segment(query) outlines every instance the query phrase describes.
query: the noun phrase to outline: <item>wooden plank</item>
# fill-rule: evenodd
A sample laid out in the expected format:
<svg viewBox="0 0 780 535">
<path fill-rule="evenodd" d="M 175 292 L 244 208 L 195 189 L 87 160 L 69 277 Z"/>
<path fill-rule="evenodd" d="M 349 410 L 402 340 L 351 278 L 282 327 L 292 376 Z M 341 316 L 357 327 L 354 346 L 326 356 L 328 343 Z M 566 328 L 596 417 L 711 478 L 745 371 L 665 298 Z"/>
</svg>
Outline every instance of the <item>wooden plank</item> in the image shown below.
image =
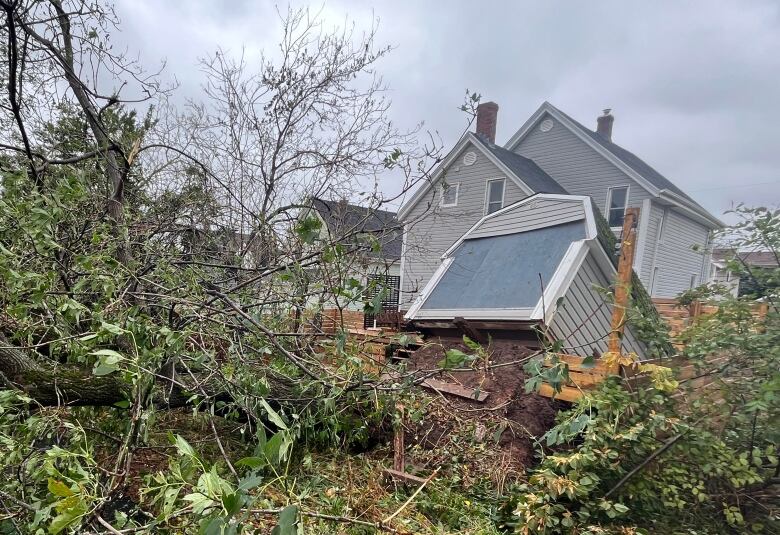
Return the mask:
<svg viewBox="0 0 780 535">
<path fill-rule="evenodd" d="M 404 474 L 405 468 L 404 419 L 404 405 L 400 403 L 395 405 L 399 415 L 399 420 L 394 430 L 394 455 L 393 470 Z"/>
<path fill-rule="evenodd" d="M 548 384 L 542 384 L 538 393 L 544 397 L 553 398 L 557 400 L 572 402 L 578 400 L 583 396 L 583 392 L 576 388 L 564 386 L 561 391 L 556 394 L 552 386 Z"/>
<path fill-rule="evenodd" d="M 426 479 L 404 472 L 400 472 L 396 470 L 392 469 L 385 469 L 383 472 L 395 480 L 416 485 L 422 485 L 426 480 Z"/>
<path fill-rule="evenodd" d="M 607 377 L 605 374 L 592 374 L 569 371 L 569 382 L 566 384 L 571 384 L 576 385 L 582 388 L 587 387 L 591 387 L 604 382 Z"/>
<path fill-rule="evenodd" d="M 422 386 L 438 391 L 458 396 L 473 401 L 483 402 L 488 397 L 489 393 L 481 390 L 477 393 L 477 390 L 456 384 L 433 379 L 427 379 L 423 382 Z"/>
</svg>

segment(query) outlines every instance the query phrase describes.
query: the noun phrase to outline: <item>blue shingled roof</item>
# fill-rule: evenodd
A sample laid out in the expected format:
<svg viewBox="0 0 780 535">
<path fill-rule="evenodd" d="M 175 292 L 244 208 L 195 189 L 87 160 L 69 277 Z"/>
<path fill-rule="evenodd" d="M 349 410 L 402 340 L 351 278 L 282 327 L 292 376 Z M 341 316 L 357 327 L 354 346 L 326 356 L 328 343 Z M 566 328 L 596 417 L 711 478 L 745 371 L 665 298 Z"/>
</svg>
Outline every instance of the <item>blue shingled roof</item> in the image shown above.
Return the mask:
<svg viewBox="0 0 780 535">
<path fill-rule="evenodd" d="M 473 136 L 517 176 L 524 183 L 536 193 L 569 194 L 564 188 L 537 165 L 534 161 L 492 143 L 480 135 Z"/>
</svg>

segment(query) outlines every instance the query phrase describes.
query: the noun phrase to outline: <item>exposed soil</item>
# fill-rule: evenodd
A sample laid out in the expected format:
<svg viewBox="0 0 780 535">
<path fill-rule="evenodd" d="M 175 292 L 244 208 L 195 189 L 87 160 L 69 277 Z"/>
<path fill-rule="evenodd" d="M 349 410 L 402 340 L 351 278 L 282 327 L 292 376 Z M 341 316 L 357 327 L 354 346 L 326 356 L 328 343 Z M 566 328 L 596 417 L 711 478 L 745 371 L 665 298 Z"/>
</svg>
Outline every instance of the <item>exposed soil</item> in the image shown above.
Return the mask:
<svg viewBox="0 0 780 535">
<path fill-rule="evenodd" d="M 474 445 L 483 444 L 483 449 L 501 457 L 505 470 L 522 474 L 523 468 L 532 465 L 536 449 L 535 441 L 554 425 L 555 416 L 562 404 L 536 394 L 524 392 L 526 375 L 523 370 L 523 364 L 534 351 L 513 341 L 494 341 L 486 348 L 488 360 L 471 362 L 469 371 L 439 371 L 433 378 L 490 393 L 484 402 L 426 389 L 435 401 L 423 421 L 413 428 L 409 441 L 426 450 L 440 448 L 466 429 Z M 435 339 L 415 352 L 410 360 L 409 369 L 417 371 L 421 374 L 438 369 L 447 349 L 456 348 L 468 354 L 474 353 L 459 339 Z"/>
</svg>

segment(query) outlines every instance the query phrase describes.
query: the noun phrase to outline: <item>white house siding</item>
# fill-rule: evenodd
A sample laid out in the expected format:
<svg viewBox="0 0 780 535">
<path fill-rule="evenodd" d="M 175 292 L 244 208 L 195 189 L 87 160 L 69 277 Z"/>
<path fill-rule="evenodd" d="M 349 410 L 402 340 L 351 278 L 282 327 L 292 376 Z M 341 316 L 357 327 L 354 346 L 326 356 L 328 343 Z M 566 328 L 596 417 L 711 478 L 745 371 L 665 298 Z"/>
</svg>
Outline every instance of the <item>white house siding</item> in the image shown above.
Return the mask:
<svg viewBox="0 0 780 535">
<path fill-rule="evenodd" d="M 650 268 L 650 277 L 646 285 L 653 297 L 666 298 L 672 298 L 691 287 L 691 277 L 695 276 L 695 285 L 702 284 L 702 274 L 709 261 L 707 256 L 703 252 L 707 243 L 709 232 L 707 228 L 693 221 L 672 208 L 666 210 L 666 218 L 658 243 L 653 243 L 652 256 L 653 262 Z M 657 208 L 663 212 L 662 207 Z M 698 246 L 698 250 L 693 249 Z"/>
<path fill-rule="evenodd" d="M 586 356 L 593 354 L 594 350 L 602 354 L 608 350 L 608 335 L 611 329 L 612 307 L 606 302 L 604 297 L 595 287 L 608 288 L 612 277 L 605 274 L 589 252 L 564 297 L 562 304 L 556 311 L 551 323 L 550 328 L 555 337 L 563 341 L 565 352 Z M 622 350 L 644 355 L 642 345 L 637 340 L 629 327 L 625 329 Z"/>
<path fill-rule="evenodd" d="M 477 238 L 485 236 L 493 236 L 523 232 L 545 227 L 554 224 L 561 224 L 584 219 L 585 213 L 581 200 L 568 200 L 536 199 L 487 220 L 476 230 L 468 238 Z"/>
<path fill-rule="evenodd" d="M 405 218 L 404 225 L 406 234 L 400 305 L 401 309 L 407 309 L 439 266 L 441 255 L 485 214 L 487 180 L 505 178 L 504 206 L 525 198 L 526 194 L 475 147 L 469 144 L 457 156 L 444 175 L 446 182 L 451 185 L 459 184 L 457 207 L 439 207 L 441 195 L 438 183 L 429 190 Z M 463 154 L 472 150 L 477 156 L 475 163 L 469 166 L 462 165 Z"/>
</svg>

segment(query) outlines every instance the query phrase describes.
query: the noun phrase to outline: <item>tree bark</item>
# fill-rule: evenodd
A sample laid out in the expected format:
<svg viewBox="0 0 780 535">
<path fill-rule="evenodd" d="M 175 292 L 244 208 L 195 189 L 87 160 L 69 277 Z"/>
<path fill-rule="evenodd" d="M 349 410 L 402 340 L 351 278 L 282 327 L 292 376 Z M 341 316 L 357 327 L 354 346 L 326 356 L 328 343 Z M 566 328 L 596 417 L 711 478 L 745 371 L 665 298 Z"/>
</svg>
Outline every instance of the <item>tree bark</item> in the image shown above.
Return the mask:
<svg viewBox="0 0 780 535">
<path fill-rule="evenodd" d="M 38 403 L 45 406 L 69 405 L 74 406 L 106 406 L 129 399 L 130 389 L 128 385 L 114 376 L 98 376 L 88 375 L 76 368 L 49 364 L 12 345 L 4 336 L 0 333 L 0 379 L 8 387 L 18 389 Z"/>
</svg>

